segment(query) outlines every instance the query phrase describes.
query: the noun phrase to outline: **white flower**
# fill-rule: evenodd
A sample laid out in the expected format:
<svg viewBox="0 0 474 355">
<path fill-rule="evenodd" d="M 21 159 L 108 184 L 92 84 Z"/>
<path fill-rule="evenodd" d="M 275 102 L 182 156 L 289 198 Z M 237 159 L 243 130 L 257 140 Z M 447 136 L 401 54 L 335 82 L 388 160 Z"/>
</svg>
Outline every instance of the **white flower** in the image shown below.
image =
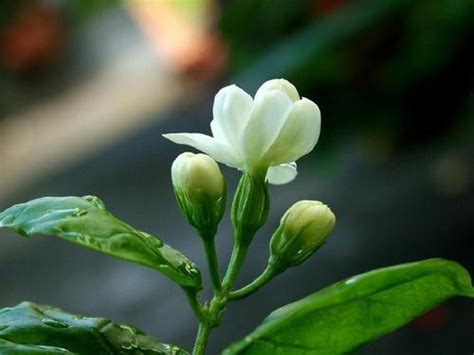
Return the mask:
<svg viewBox="0 0 474 355">
<path fill-rule="evenodd" d="M 204 152 L 225 165 L 243 170 L 253 174 L 266 173 L 266 177 L 271 184 L 285 184 L 294 179 L 297 173 L 295 161 L 312 150 L 318 141 L 320 130 L 320 112 L 318 106 L 310 100 L 300 97 L 295 87 L 285 79 L 274 79 L 266 82 L 259 88 L 254 98 L 235 85 L 226 86 L 216 94 L 213 107 L 213 119 L 210 124 L 213 137 L 198 133 L 177 133 L 165 134 L 164 137 L 176 143 L 188 145 Z"/>
</svg>

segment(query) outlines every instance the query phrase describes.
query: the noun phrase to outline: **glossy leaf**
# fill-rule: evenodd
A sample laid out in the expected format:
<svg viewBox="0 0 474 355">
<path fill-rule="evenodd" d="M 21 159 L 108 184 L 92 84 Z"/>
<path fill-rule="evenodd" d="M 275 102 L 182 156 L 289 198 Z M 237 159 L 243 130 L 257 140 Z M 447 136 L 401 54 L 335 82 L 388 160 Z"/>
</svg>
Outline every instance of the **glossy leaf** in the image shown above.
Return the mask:
<svg viewBox="0 0 474 355">
<path fill-rule="evenodd" d="M 331 355 L 347 353 L 387 333 L 391 332 L 444 301 L 454 296 L 474 297 L 474 292 L 469 274 L 457 263 L 440 259 L 432 259 L 424 261 L 406 264 L 380 269 L 346 279 L 339 282 L 301 300 L 283 307 L 270 314 L 258 328 L 243 340 L 234 344 L 225 351 L 225 355 L 242 354 L 300 354 Z"/>
<path fill-rule="evenodd" d="M 157 238 L 147 233 L 139 231 L 115 217 L 107 211 L 101 200 L 94 196 L 78 197 L 70 197 L 46 197 L 33 200 L 29 202 L 15 205 L 0 213 L 0 227 L 9 227 L 24 236 L 40 233 L 57 236 L 80 245 L 106 254 L 150 267 L 161 272 L 183 287 L 202 289 L 201 275 L 195 264 L 190 261 L 181 253 L 175 250 Z"/>
<path fill-rule="evenodd" d="M 23 302 L 15 307 L 0 309 L 0 354 L 8 355 L 26 354 L 30 355 L 43 354 L 53 355 L 58 354 L 68 354 L 95 355 L 99 354 L 142 355 L 182 355 L 189 353 L 173 345 L 165 344 L 148 337 L 140 330 L 130 326 L 113 324 L 110 320 L 99 318 L 92 318 L 79 316 L 66 313 L 59 309 L 49 306 L 42 306 L 27 302 Z"/>
</svg>

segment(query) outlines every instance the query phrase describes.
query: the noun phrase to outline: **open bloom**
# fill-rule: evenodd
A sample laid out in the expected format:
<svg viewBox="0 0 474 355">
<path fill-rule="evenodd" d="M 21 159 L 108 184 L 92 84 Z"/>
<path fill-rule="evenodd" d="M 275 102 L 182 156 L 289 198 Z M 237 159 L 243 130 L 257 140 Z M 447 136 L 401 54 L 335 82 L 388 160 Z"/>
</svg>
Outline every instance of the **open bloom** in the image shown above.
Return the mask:
<svg viewBox="0 0 474 355">
<path fill-rule="evenodd" d="M 273 184 L 283 184 L 292 181 L 297 174 L 295 161 L 312 150 L 318 141 L 320 130 L 320 112 L 318 106 L 310 100 L 300 97 L 295 87 L 285 79 L 274 79 L 266 82 L 259 88 L 254 98 L 238 87 L 234 85 L 227 86 L 220 90 L 215 97 L 213 108 L 213 118 L 211 125 L 212 136 L 196 133 L 179 133 L 165 134 L 164 137 L 176 143 L 191 146 L 204 152 L 225 165 L 247 171 L 251 174 L 260 174 L 264 171 L 269 182 Z"/>
</svg>

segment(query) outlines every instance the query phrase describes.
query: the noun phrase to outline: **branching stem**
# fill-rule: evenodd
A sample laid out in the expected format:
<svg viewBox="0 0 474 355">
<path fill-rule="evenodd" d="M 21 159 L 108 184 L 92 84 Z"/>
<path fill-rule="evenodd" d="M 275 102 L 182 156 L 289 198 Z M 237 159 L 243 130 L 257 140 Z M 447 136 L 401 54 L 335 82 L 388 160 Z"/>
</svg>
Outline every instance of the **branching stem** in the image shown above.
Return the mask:
<svg viewBox="0 0 474 355">
<path fill-rule="evenodd" d="M 214 291 L 214 296 L 209 305 L 205 306 L 198 305 L 199 311 L 195 312 L 199 320 L 199 329 L 197 334 L 193 351 L 193 355 L 203 355 L 207 344 L 211 329 L 219 325 L 221 320 L 224 309 L 229 300 L 230 291 L 237 277 L 245 257 L 249 245 L 235 244 L 232 253 L 227 271 L 222 284 L 221 285 L 217 267 L 217 257 L 215 251 L 214 242 L 211 238 L 203 239 L 209 266 L 210 276 Z M 197 299 L 191 297 L 190 303 L 193 308 L 192 301 Z"/>
<path fill-rule="evenodd" d="M 194 290 L 183 287 L 183 289 L 190 305 L 190 306 L 196 317 L 200 322 L 203 321 L 204 317 L 202 306 L 200 304 L 198 300 L 196 291 Z"/>
<path fill-rule="evenodd" d="M 196 297 L 189 299 L 199 321 L 199 329 L 197 334 L 193 351 L 193 355 L 204 355 L 211 329 L 220 325 L 226 304 L 232 299 L 242 298 L 254 292 L 261 287 L 273 277 L 274 273 L 269 270 L 265 270 L 260 277 L 250 284 L 240 290 L 233 292 L 231 290 L 237 278 L 245 258 L 249 246 L 256 232 L 264 223 L 268 214 L 269 202 L 264 176 L 259 180 L 244 174 L 235 195 L 232 207 L 232 220 L 234 227 L 234 245 L 225 276 L 221 282 L 218 265 L 218 260 L 215 248 L 214 235 L 201 235 L 204 245 L 208 265 L 209 273 L 214 295 L 211 301 L 203 305 L 199 304 Z M 253 214 L 253 209 L 257 209 L 257 215 Z"/>
<path fill-rule="evenodd" d="M 263 271 L 261 275 L 252 282 L 246 286 L 238 290 L 229 293 L 229 300 L 236 300 L 244 298 L 256 292 L 273 278 L 276 274 L 273 268 L 268 267 Z"/>
</svg>

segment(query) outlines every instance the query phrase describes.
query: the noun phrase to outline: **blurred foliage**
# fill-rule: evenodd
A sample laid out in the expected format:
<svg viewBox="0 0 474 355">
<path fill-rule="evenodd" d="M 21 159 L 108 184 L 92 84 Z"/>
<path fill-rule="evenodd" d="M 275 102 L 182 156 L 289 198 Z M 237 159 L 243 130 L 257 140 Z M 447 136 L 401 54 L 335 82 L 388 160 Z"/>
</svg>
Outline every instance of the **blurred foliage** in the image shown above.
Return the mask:
<svg viewBox="0 0 474 355">
<path fill-rule="evenodd" d="M 321 148 L 326 145 L 327 137 L 338 139 L 357 136 L 383 155 L 392 151 L 445 137 L 466 116 L 473 82 L 474 52 L 472 44 L 474 39 L 473 0 L 422 0 L 414 2 L 405 0 L 365 0 L 355 1 L 333 0 L 305 1 L 262 1 L 257 4 L 249 0 L 224 2 L 220 26 L 230 46 L 231 54 L 230 67 L 237 83 L 248 89 L 255 89 L 262 81 L 275 77 L 284 77 L 294 82 L 304 95 L 315 98 L 323 109 L 325 129 L 332 131 L 324 136 Z"/>
<path fill-rule="evenodd" d="M 52 93 L 58 92 L 72 80 L 79 75 L 78 66 L 74 59 L 77 49 L 75 45 L 77 29 L 91 19 L 101 14 L 107 9 L 121 4 L 120 0 L 59 0 L 51 1 L 29 0 L 0 0 L 0 120 L 7 115 L 26 108 L 34 102 L 38 102 Z"/>
<path fill-rule="evenodd" d="M 52 2 L 31 0 L 2 0 L 0 3 L 0 28 L 15 21 L 17 15 L 22 8 L 36 6 L 47 6 L 60 11 L 66 18 L 74 23 L 78 23 L 94 15 L 96 15 L 107 8 L 115 6 L 121 2 L 118 0 L 60 0 Z"/>
<path fill-rule="evenodd" d="M 0 4 L 0 68 L 7 73 L 31 74 L 40 71 L 53 63 L 60 53 L 64 52 L 73 38 L 72 34 L 76 27 L 95 15 L 99 14 L 107 8 L 121 3 L 117 0 L 89 0 L 85 1 L 73 0 L 44 1 L 34 0 L 2 0 Z"/>
<path fill-rule="evenodd" d="M 69 0 L 64 2 L 64 9 L 71 19 L 73 23 L 79 23 L 88 19 L 89 17 L 100 14 L 103 11 L 113 6 L 117 6 L 121 2 L 118 0 Z"/>
</svg>

